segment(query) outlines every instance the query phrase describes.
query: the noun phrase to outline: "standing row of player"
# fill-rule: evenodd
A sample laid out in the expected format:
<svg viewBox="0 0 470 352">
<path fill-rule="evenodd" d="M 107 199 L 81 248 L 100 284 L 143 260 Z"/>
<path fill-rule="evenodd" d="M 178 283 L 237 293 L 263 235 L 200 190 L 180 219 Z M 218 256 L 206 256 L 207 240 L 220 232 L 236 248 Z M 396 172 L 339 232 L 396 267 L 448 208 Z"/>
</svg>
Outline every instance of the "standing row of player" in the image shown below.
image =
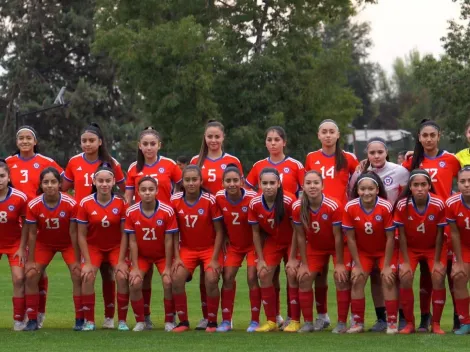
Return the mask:
<svg viewBox="0 0 470 352">
<path fill-rule="evenodd" d="M 322 149 L 309 154 L 306 164 L 307 168 L 320 171 L 324 180 L 325 193 L 345 202 L 349 178 L 357 166 L 357 162 L 351 154 L 341 151 L 338 144 L 339 130 L 334 122 L 326 121 L 319 126 L 319 138 L 322 143 Z M 155 130 L 147 129 L 140 135 L 138 161 L 129 169 L 126 194 L 128 200 L 132 199 L 134 187 L 145 175 L 158 179 L 159 200 L 171 195 L 171 182 L 178 183 L 181 173 L 173 162 L 158 155 L 160 139 Z M 93 177 L 100 160 L 108 161 L 115 180 L 123 181 L 122 172 L 115 161 L 106 153 L 104 141 L 100 130 L 95 126 L 89 126 L 81 136 L 83 153 L 73 158 L 66 169 L 65 180 L 62 186 L 65 191 L 73 185 L 77 196 L 82 191 L 83 196 L 90 193 Z M 247 179 L 247 184 L 256 187 L 259 183 L 261 171 L 267 166 L 272 166 L 277 170 L 284 190 L 297 192 L 303 183 L 303 168 L 301 163 L 285 156 L 284 151 L 286 140 L 284 131 L 278 127 L 268 130 L 266 141 L 270 157 L 255 164 Z M 22 128 L 17 135 L 19 153 L 9 158 L 8 163 L 11 170 L 11 179 L 18 189 L 24 183 L 24 191 L 34 195 L 34 173 L 38 174 L 47 164 L 60 168 L 50 160 L 35 153 L 37 141 L 34 131 L 30 128 Z M 218 122 L 212 122 L 207 125 L 200 155 L 194 162 L 201 161 L 203 186 L 209 188 L 214 185 L 213 194 L 222 187 L 222 174 L 227 165 L 233 162 L 242 170 L 237 159 L 222 152 L 223 128 Z M 430 170 L 433 183 L 440 185 L 447 183 L 450 174 L 450 183 L 457 172 L 452 158 L 457 159 L 448 153 L 439 153 L 438 147 L 439 129 L 435 124 L 425 123 L 420 127 L 419 144 L 425 153 L 417 149 L 413 161 L 421 159 L 417 165 Z M 369 163 L 375 167 L 390 192 L 397 194 L 397 187 L 404 184 L 399 181 L 408 179 L 399 176 L 404 173 L 398 166 L 385 162 L 386 146 L 380 140 L 368 144 Z M 317 306 L 326 306 L 326 287 L 320 283 L 321 289 L 316 292 Z M 423 164 L 434 156 L 440 160 L 435 168 Z M 263 290 L 263 283 L 276 282 L 272 277 L 263 278 L 260 274 L 261 293 Z M 214 307 L 214 301 L 201 295 L 207 309 Z M 204 279 L 210 287 L 203 289 L 214 293 L 214 287 L 210 277 Z M 279 290 L 274 289 L 275 302 L 274 306 L 278 306 L 279 298 Z M 38 275 L 44 274 L 44 268 L 34 267 Z M 89 278 L 90 268 L 84 267 L 84 277 Z M 100 260 L 107 263 L 112 261 L 109 254 Z M 320 328 L 330 323 L 325 319 L 320 319 Z M 21 299 L 15 291 L 15 301 L 19 307 Z M 231 289 L 229 283 L 226 291 L 234 291 L 234 282 Z M 86 297 L 84 301 L 91 305 L 91 297 Z M 297 329 L 294 323 L 287 331 Z M 327 317 L 326 312 L 320 312 L 322 318 Z M 256 320 L 249 327 L 256 328 Z M 71 269 L 73 273 L 78 268 L 74 265 Z M 289 316 L 296 317 L 295 312 L 290 312 Z M 380 172 L 385 170 L 391 174 L 386 175 Z M 269 241 L 263 245 L 269 249 Z M 223 322 L 221 327 L 229 328 Z M 451 189 L 443 185 L 441 189 Z M 251 280 L 251 288 L 256 280 Z M 295 289 L 295 281 L 290 286 Z M 292 266 L 287 265 L 288 273 Z M 233 292 L 227 292 L 229 297 Z"/>
</svg>

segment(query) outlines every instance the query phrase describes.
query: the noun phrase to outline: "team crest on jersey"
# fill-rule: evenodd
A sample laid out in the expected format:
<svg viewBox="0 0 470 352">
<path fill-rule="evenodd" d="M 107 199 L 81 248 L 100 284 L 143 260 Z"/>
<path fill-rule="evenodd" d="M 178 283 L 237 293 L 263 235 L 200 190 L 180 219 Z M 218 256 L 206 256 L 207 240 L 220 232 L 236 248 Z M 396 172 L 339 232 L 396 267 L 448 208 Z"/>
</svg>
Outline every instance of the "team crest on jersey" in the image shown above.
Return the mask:
<svg viewBox="0 0 470 352">
<path fill-rule="evenodd" d="M 322 217 L 323 220 L 327 220 L 328 219 L 328 215 L 327 214 L 323 214 Z"/>
<path fill-rule="evenodd" d="M 159 219 L 158 221 L 157 219 L 157 224 L 158 226 L 162 226 L 163 222 L 163 221 Z"/>
<path fill-rule="evenodd" d="M 66 215 L 64 211 L 61 211 L 59 214 L 59 216 L 63 218 L 64 216 L 65 218 L 65 214 Z"/>
<path fill-rule="evenodd" d="M 246 213 L 248 211 L 248 207 L 244 206 L 243 208 L 242 206 L 242 211 Z"/>
<path fill-rule="evenodd" d="M 9 205 L 11 206 L 8 206 L 8 210 L 10 211 L 14 211 L 15 207 L 13 205 Z"/>
<path fill-rule="evenodd" d="M 383 181 L 386 186 L 390 186 L 393 182 L 393 178 L 390 176 L 386 176 L 388 177 L 385 177 Z"/>
<path fill-rule="evenodd" d="M 204 209 L 200 208 L 202 209 L 198 209 L 198 213 L 199 215 L 203 215 L 204 213 Z"/>
<path fill-rule="evenodd" d="M 428 218 L 430 221 L 434 220 L 435 216 L 434 218 L 434 214 L 433 216 L 432 214 L 428 216 Z"/>
<path fill-rule="evenodd" d="M 446 165 L 445 161 L 440 161 L 439 163 L 439 167 L 444 168 Z"/>
<path fill-rule="evenodd" d="M 289 173 L 290 171 L 291 170 L 287 167 L 286 167 L 283 169 L 284 173 Z"/>
<path fill-rule="evenodd" d="M 382 221 L 382 217 L 380 215 L 376 215 L 375 218 L 376 221 Z"/>
<path fill-rule="evenodd" d="M 164 173 L 165 170 L 162 166 L 160 169 L 159 167 L 159 171 L 158 169 L 159 173 L 162 173 L 160 174 Z"/>
<path fill-rule="evenodd" d="M 113 208 L 112 210 L 113 214 L 117 215 L 119 211 L 118 208 Z"/>
<path fill-rule="evenodd" d="M 222 164 L 221 167 L 222 170 L 225 170 L 227 166 L 226 164 Z"/>
<path fill-rule="evenodd" d="M 36 170 L 37 169 L 40 167 L 39 163 L 34 163 L 33 166 Z"/>
</svg>

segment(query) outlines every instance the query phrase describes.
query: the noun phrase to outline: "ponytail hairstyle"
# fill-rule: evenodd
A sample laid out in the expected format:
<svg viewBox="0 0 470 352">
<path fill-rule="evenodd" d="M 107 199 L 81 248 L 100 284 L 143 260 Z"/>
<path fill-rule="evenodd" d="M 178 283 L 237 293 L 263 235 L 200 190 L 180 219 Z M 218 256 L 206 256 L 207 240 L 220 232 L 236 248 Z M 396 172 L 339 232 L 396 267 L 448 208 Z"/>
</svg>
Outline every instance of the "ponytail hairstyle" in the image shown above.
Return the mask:
<svg viewBox="0 0 470 352">
<path fill-rule="evenodd" d="M 148 126 L 140 133 L 139 138 L 139 143 L 144 136 L 148 135 L 152 135 L 156 137 L 159 142 L 161 142 L 161 137 L 158 131 L 153 128 L 152 126 Z M 144 166 L 145 162 L 145 158 L 143 152 L 139 149 L 141 148 L 137 147 L 137 159 L 136 168 L 137 172 L 141 172 Z"/>
<path fill-rule="evenodd" d="M 115 165 L 115 163 L 108 150 L 107 147 L 105 138 L 100 127 L 97 123 L 93 122 L 90 125 L 85 128 L 82 132 L 82 134 L 87 132 L 90 133 L 94 134 L 101 140 L 101 144 L 98 149 L 98 159 L 102 161 L 102 163 L 106 163 L 109 164 L 113 169 Z"/>
<path fill-rule="evenodd" d="M 37 134 L 36 130 L 32 127 L 27 125 L 24 125 L 20 127 L 16 133 L 16 139 L 17 139 L 20 132 L 25 131 L 30 131 L 28 132 L 32 133 L 33 137 L 36 142 L 36 144 L 33 148 L 33 152 L 36 154 L 39 153 L 39 149 L 38 142 Z M 19 155 L 20 153 L 20 151 L 18 147 L 12 155 Z"/>
<path fill-rule="evenodd" d="M 301 201 L 300 214 L 301 221 L 305 229 L 308 230 L 310 227 L 310 202 L 308 197 L 305 191 L 303 191 L 300 200 Z M 309 170 L 305 175 L 304 181 L 308 175 L 313 174 L 317 175 L 319 178 L 322 185 L 323 181 L 322 174 L 316 170 Z"/>
<path fill-rule="evenodd" d="M 264 138 L 267 138 L 267 135 L 271 132 L 276 132 L 280 137 L 283 141 L 287 143 L 287 136 L 286 132 L 283 127 L 279 126 L 272 126 L 268 128 L 265 133 L 266 137 Z"/>
<path fill-rule="evenodd" d="M 343 150 L 340 145 L 340 139 L 339 136 L 335 144 L 335 170 L 338 172 L 343 169 L 347 168 L 348 164 L 347 160 L 344 154 Z M 330 119 L 326 119 L 320 122 L 318 130 L 320 131 L 322 125 L 326 123 L 330 123 L 334 125 L 339 133 L 339 128 L 337 124 L 334 120 Z"/>
<path fill-rule="evenodd" d="M 205 132 L 206 132 L 208 128 L 213 127 L 219 128 L 224 135 L 224 128 L 223 124 L 218 121 L 214 120 L 209 120 L 205 127 L 200 150 L 198 157 L 197 167 L 202 168 L 204 162 L 207 157 L 208 153 L 208 147 L 205 138 Z"/>
<path fill-rule="evenodd" d="M 383 144 L 384 147 L 387 154 L 386 159 L 387 162 L 391 161 L 390 160 L 388 152 L 388 147 L 385 140 L 382 138 L 378 137 L 374 137 L 370 139 L 369 139 L 365 150 L 367 155 L 368 155 L 368 149 L 371 143 L 378 143 Z M 366 163 L 362 172 L 363 173 L 368 172 L 366 171 L 371 167 L 371 163 L 368 157 Z"/>
<path fill-rule="evenodd" d="M 52 167 L 48 167 L 44 169 L 41 171 L 39 179 L 40 180 L 38 189 L 36 193 L 38 195 L 40 195 L 44 193 L 41 186 L 44 178 L 46 174 L 52 173 L 55 179 L 58 181 L 59 185 L 60 186 L 61 182 L 61 177 L 59 172 L 56 168 Z M 59 194 L 60 192 L 60 188 L 59 186 Z"/>
<path fill-rule="evenodd" d="M 416 142 L 412 159 L 411 168 L 413 170 L 420 167 L 421 162 L 424 160 L 424 148 L 420 141 L 419 140 L 420 134 L 423 128 L 429 126 L 433 127 L 434 128 L 438 131 L 438 134 L 440 134 L 441 129 L 439 125 L 435 122 L 431 120 L 427 119 L 423 119 L 421 122 L 416 138 Z"/>
<path fill-rule="evenodd" d="M 13 185 L 11 181 L 11 175 L 10 170 L 7 164 L 5 159 L 0 159 L 0 168 L 3 168 L 6 172 L 8 176 L 10 179 L 7 185 L 9 187 L 13 188 Z"/>
<path fill-rule="evenodd" d="M 426 170 L 417 168 L 419 169 L 415 169 L 410 173 L 409 178 L 407 185 L 403 190 L 397 199 L 394 205 L 394 211 L 399 201 L 406 198 L 406 214 L 408 218 L 408 204 L 410 201 L 412 197 L 411 187 L 412 179 L 416 176 L 420 175 L 425 177 L 429 185 L 431 186 L 429 192 L 434 193 L 435 193 L 431 178 L 429 174 Z"/>
<path fill-rule="evenodd" d="M 223 173 L 223 177 L 221 178 L 224 180 L 227 173 L 232 172 L 233 172 L 237 173 L 240 177 L 241 178 L 243 177 L 242 174 L 241 170 L 239 169 L 237 165 L 233 163 L 229 163 L 226 167 Z"/>
<path fill-rule="evenodd" d="M 94 175 L 94 180 L 100 172 L 106 171 L 112 174 L 113 178 L 115 178 L 114 170 L 113 169 L 111 164 L 104 162 L 102 162 L 98 168 Z M 97 188 L 95 184 L 93 182 L 91 194 L 97 193 Z M 112 195 L 114 195 L 114 189 L 112 192 Z"/>
<path fill-rule="evenodd" d="M 358 186 L 362 179 L 372 179 L 377 186 L 379 191 L 378 196 L 384 199 L 387 199 L 387 194 L 384 186 L 382 181 L 378 175 L 375 172 L 371 171 L 367 171 L 358 176 L 353 188 L 352 195 L 353 198 L 357 198 L 359 197 L 358 190 Z"/>
<path fill-rule="evenodd" d="M 277 191 L 274 203 L 275 221 L 276 224 L 282 223 L 281 222 L 285 214 L 284 201 L 284 195 L 283 191 L 282 184 L 281 185 L 277 190 Z M 273 168 L 265 168 L 261 171 L 260 176 L 259 176 L 261 181 L 264 174 L 274 174 L 280 183 L 280 175 L 277 169 Z"/>
</svg>

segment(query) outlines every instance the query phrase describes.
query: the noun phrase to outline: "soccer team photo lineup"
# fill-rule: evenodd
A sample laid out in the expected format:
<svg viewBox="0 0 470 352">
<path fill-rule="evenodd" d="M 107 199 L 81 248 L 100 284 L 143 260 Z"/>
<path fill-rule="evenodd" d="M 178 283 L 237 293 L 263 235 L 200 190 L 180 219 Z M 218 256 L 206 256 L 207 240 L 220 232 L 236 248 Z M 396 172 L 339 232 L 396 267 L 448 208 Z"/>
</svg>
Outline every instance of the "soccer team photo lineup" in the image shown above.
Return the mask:
<svg viewBox="0 0 470 352">
<path fill-rule="evenodd" d="M 389 334 L 410 334 L 423 331 L 439 335 L 447 333 L 441 327 L 441 318 L 445 303 L 454 306 L 453 334 L 460 335 L 470 334 L 470 308 L 468 286 L 470 271 L 470 153 L 468 148 L 454 154 L 438 148 L 442 130 L 436 122 L 424 119 L 418 126 L 414 150 L 400 153 L 401 164 L 389 161 L 387 142 L 378 136 L 367 141 L 365 160 L 358 160 L 355 155 L 340 148 L 340 129 L 334 120 L 326 119 L 319 124 L 317 137 L 322 147 L 307 154 L 303 163 L 286 155 L 287 133 L 282 127 L 272 126 L 266 130 L 265 141 L 268 157 L 256 162 L 246 175 L 238 158 L 223 151 L 224 125 L 212 119 L 205 125 L 200 153 L 192 158 L 179 157 L 176 161 L 160 155 L 161 137 L 156 128 L 148 127 L 139 133 L 136 159 L 124 173 L 120 162 L 109 155 L 106 139 L 99 125 L 93 122 L 76 137 L 83 152 L 72 157 L 64 168 L 39 150 L 38 134 L 32 126 L 20 126 L 15 134 L 17 151 L 0 162 L 0 254 L 9 261 L 12 280 L 12 326 L 15 331 L 47 330 L 46 310 L 48 283 L 47 268 L 56 253 L 60 253 L 69 270 L 75 311 L 74 331 L 95 331 L 95 279 L 101 274 L 105 312 L 103 328 L 138 332 L 154 328 L 150 313 L 152 273 L 161 275 L 164 316 L 153 317 L 166 332 L 180 333 L 193 329 L 222 334 L 244 324 L 248 333 L 279 331 L 305 333 L 331 328 L 334 334 L 352 334 L 365 332 L 365 289 L 369 278 L 377 319 L 367 330 Z M 250 311 L 244 322 L 233 320 L 236 288 L 248 284 Z M 195 317 L 189 318 L 186 287 L 198 280 L 203 318 L 195 325 Z M 333 276 L 336 292 L 337 319 L 330 319 L 327 310 L 327 288 L 330 258 L 334 264 Z M 415 321 L 413 281 L 418 264 L 420 268 L 419 293 L 421 319 Z M 282 319 L 280 300 L 287 300 L 287 312 Z M 240 266 L 246 266 L 247 277 L 237 276 Z M 280 275 L 286 275 L 286 287 L 281 287 Z M 470 120 L 462 133 L 470 135 Z M 128 319 L 128 310 L 133 311 L 135 319 Z M 201 275 L 192 277 L 198 267 Z"/>
</svg>

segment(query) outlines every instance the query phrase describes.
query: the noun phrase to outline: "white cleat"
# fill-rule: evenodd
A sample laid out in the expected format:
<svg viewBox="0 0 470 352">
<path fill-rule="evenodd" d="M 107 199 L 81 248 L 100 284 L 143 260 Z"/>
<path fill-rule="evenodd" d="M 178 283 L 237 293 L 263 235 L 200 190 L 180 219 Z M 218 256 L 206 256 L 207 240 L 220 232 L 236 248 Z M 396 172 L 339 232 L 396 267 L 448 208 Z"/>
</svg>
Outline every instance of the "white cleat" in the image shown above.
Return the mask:
<svg viewBox="0 0 470 352">
<path fill-rule="evenodd" d="M 43 326 L 44 320 L 45 322 L 46 317 L 45 313 L 38 313 L 37 319 L 38 321 L 38 327 L 40 330 Z"/>
<path fill-rule="evenodd" d="M 359 333 L 363 333 L 364 331 L 364 325 L 359 323 L 355 323 L 354 325 L 349 328 L 346 332 L 346 333 L 350 334 Z"/>
<path fill-rule="evenodd" d="M 201 319 L 195 329 L 196 330 L 206 330 L 206 329 L 208 325 L 208 320 L 203 318 L 204 319 Z"/>
<path fill-rule="evenodd" d="M 15 331 L 22 331 L 25 327 L 26 325 L 24 321 L 19 321 L 15 320 L 14 322 L 13 329 Z"/>
<path fill-rule="evenodd" d="M 165 332 L 169 332 L 173 330 L 176 326 L 174 323 L 170 322 L 166 322 L 164 328 Z"/>
<path fill-rule="evenodd" d="M 138 322 L 133 329 L 134 332 L 140 332 L 146 330 L 146 326 L 144 322 Z"/>
<path fill-rule="evenodd" d="M 113 329 L 115 328 L 114 319 L 112 318 L 107 318 L 107 316 L 104 320 L 103 325 L 102 324 L 103 329 Z"/>
</svg>

